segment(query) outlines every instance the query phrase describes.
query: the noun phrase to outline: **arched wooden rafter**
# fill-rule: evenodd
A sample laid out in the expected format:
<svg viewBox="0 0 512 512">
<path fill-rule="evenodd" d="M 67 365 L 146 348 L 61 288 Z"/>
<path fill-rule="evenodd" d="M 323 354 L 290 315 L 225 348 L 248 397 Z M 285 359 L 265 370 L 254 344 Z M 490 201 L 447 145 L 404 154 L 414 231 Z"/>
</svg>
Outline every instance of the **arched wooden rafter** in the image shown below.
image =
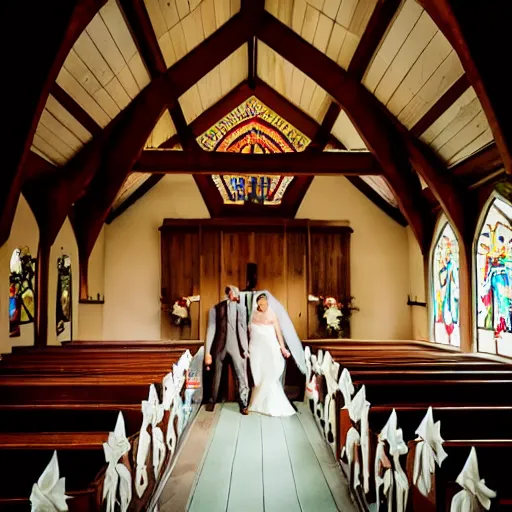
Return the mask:
<svg viewBox="0 0 512 512">
<path fill-rule="evenodd" d="M 254 73 L 249 75 L 252 85 L 257 81 L 254 58 L 257 49 L 256 36 L 323 87 L 343 108 L 382 167 L 423 250 L 429 246 L 433 223 L 430 211 L 413 168 L 426 182 L 456 230 L 466 239 L 473 230 L 476 216 L 472 203 L 465 207 L 466 194 L 458 186 L 458 177 L 449 174 L 434 154 L 399 124 L 359 81 L 399 4 L 398 0 L 380 0 L 357 50 L 356 57 L 347 72 L 292 31 L 263 10 L 264 2 L 260 0 L 243 0 L 241 11 L 189 54 L 167 70 L 158 56 L 159 50 L 142 0 L 119 1 L 153 80 L 150 85 L 67 165 L 48 176 L 38 175 L 26 188 L 26 194 L 40 225 L 44 225 L 46 246 L 50 245 L 71 210 L 80 250 L 88 256 L 119 188 L 130 170 L 160 113 L 168 107 L 184 149 L 195 149 L 196 145 L 179 105 L 177 98 L 238 47 L 249 41 L 249 63 Z M 9 149 L 0 202 L 0 244 L 7 239 L 23 178 L 23 163 L 48 92 L 73 43 L 102 5 L 105 0 L 81 0 L 67 10 L 55 1 L 40 6 L 45 13 L 54 6 L 59 11 L 43 29 L 41 58 L 36 60 L 36 72 L 30 70 L 32 95 L 23 104 L 24 112 L 16 112 L 18 122 L 12 135 L 15 142 Z M 473 60 L 479 40 L 467 30 L 477 21 L 479 9 L 472 8 L 462 14 L 458 0 L 443 0 L 439 3 L 428 0 L 420 1 L 451 42 L 462 61 L 470 81 L 480 98 L 491 124 L 502 159 L 510 173 L 510 123 L 497 107 L 503 104 L 504 80 L 497 85 L 481 56 Z M 28 14 L 35 27 L 44 25 L 38 21 L 48 18 L 33 10 Z"/>
</svg>

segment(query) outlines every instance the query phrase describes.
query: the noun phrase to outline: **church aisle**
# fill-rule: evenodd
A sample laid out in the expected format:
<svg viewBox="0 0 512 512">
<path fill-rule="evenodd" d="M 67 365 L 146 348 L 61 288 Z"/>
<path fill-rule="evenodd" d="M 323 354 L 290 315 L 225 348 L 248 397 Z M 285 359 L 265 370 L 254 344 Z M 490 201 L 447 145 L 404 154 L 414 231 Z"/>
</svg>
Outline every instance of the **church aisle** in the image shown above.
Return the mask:
<svg viewBox="0 0 512 512">
<path fill-rule="evenodd" d="M 347 502 L 343 492 L 344 482 L 338 485 L 341 475 L 332 457 L 328 459 L 320 434 L 308 427 L 308 412 L 285 418 L 274 418 L 252 414 L 246 417 L 240 414 L 237 405 L 229 403 L 221 406 L 218 422 L 212 433 L 211 442 L 198 474 L 192 496 L 189 500 L 189 512 L 209 511 L 214 512 L 262 512 L 278 512 L 282 510 L 302 512 L 352 510 L 352 504 Z M 178 512 L 169 501 L 161 512 Z"/>
</svg>

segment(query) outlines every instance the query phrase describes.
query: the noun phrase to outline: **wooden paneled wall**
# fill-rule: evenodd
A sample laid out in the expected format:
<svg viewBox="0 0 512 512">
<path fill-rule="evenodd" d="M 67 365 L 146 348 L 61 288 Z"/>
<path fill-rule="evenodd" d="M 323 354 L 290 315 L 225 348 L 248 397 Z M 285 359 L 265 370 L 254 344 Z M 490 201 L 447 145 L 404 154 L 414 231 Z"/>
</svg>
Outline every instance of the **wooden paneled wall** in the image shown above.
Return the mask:
<svg viewBox="0 0 512 512">
<path fill-rule="evenodd" d="M 307 301 L 308 294 L 345 297 L 350 295 L 350 235 L 352 231 L 346 222 L 328 222 L 301 220 L 211 219 L 192 220 L 166 219 L 161 227 L 162 295 L 163 310 L 168 310 L 178 297 L 193 295 L 201 295 L 201 302 L 190 305 L 191 325 L 183 327 L 172 326 L 167 314 L 162 314 L 162 337 L 172 339 L 204 339 L 206 333 L 208 310 L 224 296 L 225 285 L 232 284 L 243 290 L 246 286 L 247 263 L 256 263 L 258 267 L 258 289 L 268 289 L 287 309 L 300 337 L 304 339 L 313 337 L 318 328 L 318 323 L 315 306 Z"/>
</svg>

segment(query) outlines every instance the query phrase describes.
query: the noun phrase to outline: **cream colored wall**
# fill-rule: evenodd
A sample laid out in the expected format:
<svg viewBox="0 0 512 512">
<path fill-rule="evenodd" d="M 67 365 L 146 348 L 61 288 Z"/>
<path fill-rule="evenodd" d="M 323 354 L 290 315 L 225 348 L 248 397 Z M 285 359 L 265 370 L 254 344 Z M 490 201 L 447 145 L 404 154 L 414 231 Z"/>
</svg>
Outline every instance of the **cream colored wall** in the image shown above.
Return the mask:
<svg viewBox="0 0 512 512">
<path fill-rule="evenodd" d="M 409 225 L 406 229 L 408 238 L 409 258 L 409 292 L 412 300 L 420 302 L 427 302 L 426 284 L 425 277 L 424 258 L 418 243 Z M 429 341 L 429 316 L 428 308 L 419 306 L 411 306 L 412 339 Z"/>
<path fill-rule="evenodd" d="M 34 216 L 27 202 L 24 197 L 20 195 L 9 239 L 0 249 L 0 353 L 10 352 L 12 346 L 32 345 L 34 342 L 34 324 L 21 325 L 21 337 L 9 338 L 9 316 L 8 312 L 9 292 L 10 259 L 13 252 L 17 247 L 28 246 L 33 257 L 37 256 L 38 245 L 39 241 L 39 230 Z"/>
<path fill-rule="evenodd" d="M 49 278 L 48 325 L 48 345 L 59 345 L 62 340 L 69 340 L 69 336 L 64 337 L 60 336 L 58 341 L 56 331 L 56 302 L 58 273 L 57 266 L 57 260 L 63 254 L 67 254 L 71 259 L 72 283 L 72 333 L 73 339 L 76 339 L 79 331 L 79 310 L 78 306 L 79 292 L 79 269 L 78 248 L 73 229 L 69 220 L 67 217 L 51 249 L 50 257 Z"/>
<path fill-rule="evenodd" d="M 409 339 L 412 334 L 411 314 L 406 302 L 409 291 L 409 244 L 406 230 L 379 209 L 343 177 L 315 177 L 297 213 L 297 218 L 305 218 L 323 220 L 348 220 L 354 231 L 351 240 L 351 292 L 360 311 L 354 313 L 351 323 L 353 338 L 364 339 Z"/>
<path fill-rule="evenodd" d="M 88 281 L 89 294 L 93 299 L 97 299 L 98 292 L 103 299 L 105 292 L 105 281 L 104 277 L 105 265 L 105 227 L 103 227 L 92 251 L 89 259 L 88 270 Z M 103 318 L 104 306 L 99 304 L 78 304 L 80 321 L 78 333 L 75 339 L 94 341 L 99 341 L 103 340 Z"/>
<path fill-rule="evenodd" d="M 158 230 L 164 218 L 209 218 L 208 211 L 192 176 L 181 175 L 179 176 L 166 176 L 142 198 L 119 217 L 105 229 L 105 300 L 103 324 L 103 339 L 160 339 L 160 234 Z"/>
</svg>

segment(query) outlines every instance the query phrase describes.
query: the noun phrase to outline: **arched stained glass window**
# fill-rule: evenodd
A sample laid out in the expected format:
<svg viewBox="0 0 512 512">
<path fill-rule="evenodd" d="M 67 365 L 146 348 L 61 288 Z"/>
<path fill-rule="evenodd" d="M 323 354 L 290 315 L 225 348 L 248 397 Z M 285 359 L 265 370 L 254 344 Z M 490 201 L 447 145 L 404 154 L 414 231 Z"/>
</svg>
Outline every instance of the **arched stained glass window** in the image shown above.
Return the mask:
<svg viewBox="0 0 512 512">
<path fill-rule="evenodd" d="M 432 309 L 433 337 L 436 342 L 460 346 L 459 305 L 459 248 L 458 241 L 449 223 L 446 221 L 440 224 L 441 228 L 433 249 L 431 269 Z"/>
<path fill-rule="evenodd" d="M 476 310 L 478 351 L 495 353 L 512 357 L 512 205 L 495 196 L 487 210 L 476 239 L 475 255 L 476 259 Z"/>
<path fill-rule="evenodd" d="M 72 320 L 72 283 L 71 260 L 68 255 L 62 255 L 57 261 L 58 275 L 56 305 L 56 331 L 59 341 L 70 341 L 72 337 L 71 318 Z"/>
<path fill-rule="evenodd" d="M 20 325 L 34 322 L 35 308 L 35 296 L 34 292 L 35 280 L 35 260 L 32 256 L 28 247 L 21 247 L 14 250 L 11 257 L 10 266 L 9 308 L 10 333 L 10 337 L 16 337 L 20 336 Z"/>
</svg>

